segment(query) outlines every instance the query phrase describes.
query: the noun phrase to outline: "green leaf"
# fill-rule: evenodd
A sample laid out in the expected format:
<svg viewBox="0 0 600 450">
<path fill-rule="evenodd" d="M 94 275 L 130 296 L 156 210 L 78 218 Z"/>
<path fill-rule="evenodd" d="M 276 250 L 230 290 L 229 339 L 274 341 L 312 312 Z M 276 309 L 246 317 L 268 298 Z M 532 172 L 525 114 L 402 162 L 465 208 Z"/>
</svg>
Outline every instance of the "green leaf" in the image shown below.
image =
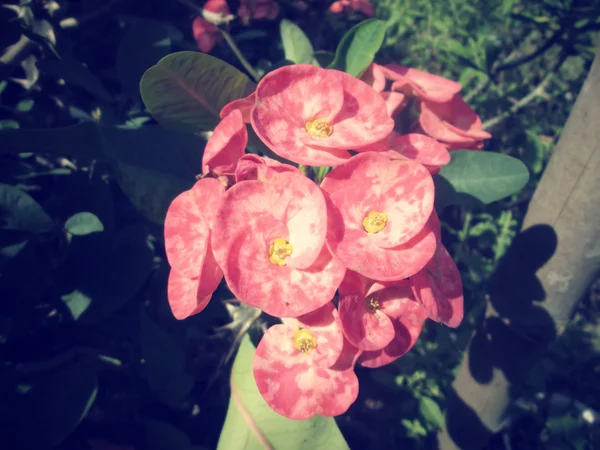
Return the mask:
<svg viewBox="0 0 600 450">
<path fill-rule="evenodd" d="M 9 129 L 19 129 L 20 127 L 19 123 L 17 121 L 9 119 L 4 119 L 6 120 L 0 120 L 0 130 Z"/>
<path fill-rule="evenodd" d="M 92 233 L 104 231 L 104 228 L 102 223 L 97 216 L 89 212 L 81 212 L 70 217 L 65 223 L 64 227 L 66 231 L 74 235 L 86 235 Z"/>
<path fill-rule="evenodd" d="M 257 388 L 252 369 L 252 361 L 255 350 L 247 334 L 242 341 L 232 369 L 231 382 L 232 395 L 230 400 L 227 414 L 218 444 L 217 450 L 263 450 L 266 446 L 261 442 L 268 442 L 273 449 L 298 450 L 304 449 L 319 450 L 349 449 L 333 418 L 317 417 L 311 419 L 300 421 L 288 419 L 274 412 L 263 399 Z"/>
<path fill-rule="evenodd" d="M 80 361 L 62 370 L 55 372 L 36 383 L 18 401 L 16 411 L 19 429 L 23 440 L 27 445 L 19 448 L 33 448 L 41 450 L 53 448 L 72 432 L 86 415 L 95 400 L 97 389 L 97 380 L 95 372 L 86 361 Z"/>
<path fill-rule="evenodd" d="M 280 24 L 280 30 L 284 51 L 285 59 L 293 62 L 297 64 L 311 64 L 313 61 L 313 48 L 310 41 L 304 32 L 295 23 L 285 19 L 283 19 Z"/>
<path fill-rule="evenodd" d="M 216 58 L 199 52 L 184 51 L 168 55 L 147 71 L 142 78 L 140 88 L 143 101 L 152 115 L 161 125 L 175 130 L 193 132 L 212 130 L 219 121 L 220 110 L 229 102 L 249 95 L 255 88 L 254 83 L 245 75 L 234 67 Z"/>
<path fill-rule="evenodd" d="M 425 420 L 429 424 L 437 428 L 441 428 L 444 424 L 444 415 L 440 407 L 436 401 L 428 397 L 421 397 L 419 403 L 419 410 L 421 415 Z"/>
<path fill-rule="evenodd" d="M 19 102 L 16 106 L 15 110 L 18 112 L 28 112 L 33 108 L 34 104 L 34 100 L 30 99 L 26 99 Z"/>
<path fill-rule="evenodd" d="M 358 24 L 349 30 L 342 38 L 336 50 L 335 58 L 328 68 L 342 71 L 359 78 L 373 61 L 376 53 L 381 48 L 386 31 L 386 22 L 375 19 L 368 19 Z"/>
<path fill-rule="evenodd" d="M 100 80 L 85 66 L 79 62 L 74 60 L 54 60 L 45 59 L 37 61 L 37 66 L 40 71 L 52 76 L 64 79 L 67 83 L 75 85 L 85 90 L 89 93 L 101 100 L 106 101 L 110 101 L 114 100 L 113 96 L 109 93 Z"/>
<path fill-rule="evenodd" d="M 65 303 L 65 305 L 69 310 L 74 320 L 78 320 L 86 311 L 92 303 L 92 299 L 88 296 L 82 292 L 78 290 L 74 290 L 68 294 L 61 296 L 61 300 Z"/>
<path fill-rule="evenodd" d="M 461 204 L 473 206 L 479 206 L 493 202 L 514 194 L 524 187 L 530 177 L 526 167 L 520 160 L 500 153 L 463 150 L 451 152 L 451 162 L 447 165 L 442 167 L 439 174 L 434 177 L 436 185 L 436 208 L 439 212 L 446 206 L 452 204 Z"/>
<path fill-rule="evenodd" d="M 174 335 L 169 334 L 145 314 L 142 314 L 141 323 L 140 339 L 143 359 L 142 372 L 146 379 L 151 390 L 161 401 L 174 408 L 180 407 L 194 385 L 193 379 L 185 370 L 185 360 L 183 340 Z"/>
<path fill-rule="evenodd" d="M 139 84 L 144 72 L 170 52 L 173 37 L 171 28 L 158 21 L 139 18 L 131 18 L 129 28 L 121 41 L 117 50 L 116 63 L 117 75 L 125 92 L 132 97 L 139 95 Z"/>
<path fill-rule="evenodd" d="M 37 233 L 44 233 L 52 230 L 54 226 L 53 221 L 38 203 L 33 198 L 23 191 L 15 187 L 4 184 L 0 184 L 0 228 L 14 230 L 27 231 Z"/>
</svg>

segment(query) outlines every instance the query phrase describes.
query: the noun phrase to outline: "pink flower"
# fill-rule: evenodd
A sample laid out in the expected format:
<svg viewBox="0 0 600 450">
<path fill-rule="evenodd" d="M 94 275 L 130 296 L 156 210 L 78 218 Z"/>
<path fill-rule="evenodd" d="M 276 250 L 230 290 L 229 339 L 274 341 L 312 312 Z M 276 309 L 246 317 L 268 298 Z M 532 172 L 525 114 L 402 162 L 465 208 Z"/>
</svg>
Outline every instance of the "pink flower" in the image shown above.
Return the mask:
<svg viewBox="0 0 600 450">
<path fill-rule="evenodd" d="M 300 171 L 294 166 L 282 163 L 267 157 L 263 157 L 253 154 L 246 154 L 238 161 L 235 173 L 235 181 L 238 182 L 246 180 L 256 180 L 263 181 L 271 177 L 273 174 L 283 172 L 292 172 L 300 174 Z"/>
<path fill-rule="evenodd" d="M 448 101 L 444 103 L 436 103 L 425 101 L 421 102 L 421 110 L 419 121 L 422 128 L 427 134 L 435 139 L 448 143 L 473 144 L 484 139 L 488 139 L 492 136 L 487 132 L 483 130 L 481 121 L 478 115 L 457 94 Z"/>
<path fill-rule="evenodd" d="M 393 81 L 392 90 L 398 90 L 408 95 L 415 96 L 422 100 L 441 103 L 449 101 L 463 88 L 460 84 L 448 79 L 412 68 L 394 64 L 389 65 L 381 66 L 386 78 Z"/>
<path fill-rule="evenodd" d="M 352 11 L 360 12 L 364 14 L 368 17 L 372 17 L 375 13 L 375 9 L 373 5 L 367 0 L 338 0 L 330 5 L 329 10 L 333 13 L 339 13 L 345 10 L 348 12 L 354 12 Z"/>
<path fill-rule="evenodd" d="M 196 17 L 192 24 L 192 32 L 199 48 L 203 52 L 208 53 L 211 51 L 220 35 L 219 30 L 217 26 L 201 17 Z M 225 0 L 208 0 L 203 9 L 215 13 L 226 15 L 230 14 L 230 10 Z"/>
<path fill-rule="evenodd" d="M 205 53 L 209 53 L 215 45 L 219 36 L 219 31 L 217 26 L 207 21 L 201 17 L 196 17 L 192 24 L 192 34 L 200 50 Z"/>
<path fill-rule="evenodd" d="M 279 14 L 280 8 L 277 2 L 273 0 L 241 0 L 237 13 L 244 24 L 248 24 L 251 19 L 258 20 L 263 19 L 274 20 Z"/>
<path fill-rule="evenodd" d="M 380 350 L 370 351 L 365 351 L 360 354 L 358 361 L 362 366 L 370 368 L 375 368 L 383 366 L 392 362 L 404 355 L 413 347 L 419 336 L 427 316 L 425 311 L 417 302 L 409 301 L 403 304 L 401 310 L 392 322 L 394 329 L 394 338 L 386 347 Z"/>
<path fill-rule="evenodd" d="M 331 257 L 324 243 L 327 226 L 327 214 L 323 195 L 317 185 L 299 173 L 287 171 L 280 173 L 273 173 L 263 181 L 240 181 L 226 192 L 215 224 L 212 241 L 216 259 L 223 270 L 229 288 L 239 300 L 262 309 L 269 314 L 281 317 L 295 317 L 315 310 L 330 301 L 343 277 L 345 268 Z"/>
<path fill-rule="evenodd" d="M 207 143 L 204 152 L 202 160 L 202 173 L 206 175 L 212 173 L 218 176 L 224 176 L 232 179 L 238 161 L 244 153 L 248 140 L 248 135 L 246 125 L 243 120 L 242 114 L 239 110 L 235 109 L 228 115 L 217 125 Z"/>
<path fill-rule="evenodd" d="M 320 186 L 327 194 L 328 222 L 327 245 L 334 256 L 348 268 L 374 280 L 383 281 L 392 281 L 406 278 L 421 270 L 434 254 L 436 242 L 434 230 L 427 223 L 433 211 L 434 185 L 430 173 L 421 165 L 411 160 L 391 160 L 385 156 L 371 151 L 357 155 L 328 174 Z"/>
<path fill-rule="evenodd" d="M 431 319 L 454 328 L 459 326 L 463 318 L 464 312 L 464 301 L 461 277 L 456 265 L 444 246 L 440 242 L 434 256 L 424 269 L 413 275 L 410 279 L 411 285 L 416 298 Z"/>
<path fill-rule="evenodd" d="M 386 85 L 386 80 L 385 73 L 383 69 L 379 64 L 371 63 L 367 69 L 361 77 L 361 80 L 369 85 L 377 92 L 381 93 L 385 89 Z"/>
<path fill-rule="evenodd" d="M 225 105 L 220 112 L 220 116 L 222 119 L 228 115 L 231 111 L 235 110 L 239 110 L 242 114 L 243 119 L 245 123 L 250 123 L 250 115 L 251 111 L 255 104 L 256 100 L 256 95 L 254 92 L 245 98 L 235 100 Z"/>
<path fill-rule="evenodd" d="M 391 343 L 395 336 L 394 320 L 399 318 L 416 303 L 409 281 L 403 280 L 385 285 L 368 280 L 355 272 L 347 271 L 345 278 L 339 288 L 340 298 L 338 307 L 344 333 L 349 342 L 361 350 L 372 351 L 383 349 Z M 358 281 L 348 280 L 357 277 Z"/>
<path fill-rule="evenodd" d="M 344 341 L 336 310 L 330 302 L 312 313 L 291 320 L 287 319 L 282 325 L 275 325 L 268 329 L 257 347 L 253 363 L 253 370 L 258 389 L 265 400 L 274 411 L 290 419 L 303 420 L 317 415 L 334 416 L 344 413 L 356 399 L 358 394 L 358 380 L 353 370 L 356 349 Z"/>
<path fill-rule="evenodd" d="M 224 275 L 214 257 L 211 245 L 211 229 L 213 228 L 214 216 L 225 193 L 225 187 L 217 180 L 210 177 L 197 181 L 192 189 L 184 192 L 174 199 L 168 209 L 165 221 L 165 249 L 171 268 L 168 283 L 168 299 L 174 316 L 178 319 L 183 319 L 204 309 Z"/>
<path fill-rule="evenodd" d="M 256 102 L 251 115 L 252 126 L 263 142 L 277 154 L 294 162 L 319 166 L 338 165 L 351 157 L 347 150 L 367 145 L 381 140 L 392 131 L 395 122 L 388 116 L 384 99 L 365 83 L 343 72 L 319 68 L 309 65 L 289 65 L 276 70 L 266 75 L 256 87 Z"/>
</svg>

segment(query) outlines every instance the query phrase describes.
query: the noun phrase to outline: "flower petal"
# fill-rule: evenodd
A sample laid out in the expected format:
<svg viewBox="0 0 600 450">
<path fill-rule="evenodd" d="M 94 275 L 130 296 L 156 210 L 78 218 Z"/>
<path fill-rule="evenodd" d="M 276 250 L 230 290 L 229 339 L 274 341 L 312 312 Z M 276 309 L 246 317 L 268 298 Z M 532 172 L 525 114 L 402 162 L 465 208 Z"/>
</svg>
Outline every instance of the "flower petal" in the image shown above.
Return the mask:
<svg viewBox="0 0 600 450">
<path fill-rule="evenodd" d="M 198 277 L 208 248 L 208 241 L 210 237 L 210 229 L 208 224 L 195 201 L 192 189 L 182 193 L 174 199 L 168 209 L 164 224 L 165 240 L 165 249 L 170 266 L 183 276 L 189 278 Z"/>
<path fill-rule="evenodd" d="M 381 311 L 371 311 L 366 308 L 366 299 L 361 295 L 349 295 L 341 297 L 338 305 L 340 317 L 342 323 L 344 334 L 351 344 L 362 350 L 379 350 L 387 346 L 394 337 L 394 329 L 391 320 L 386 314 Z"/>
<path fill-rule="evenodd" d="M 176 319 L 182 320 L 194 314 L 201 312 L 207 305 L 211 298 L 212 292 L 204 297 L 200 296 L 199 286 L 200 280 L 197 278 L 192 279 L 183 276 L 174 270 L 171 270 L 168 280 L 168 299 L 172 312 Z"/>
<path fill-rule="evenodd" d="M 374 280 L 385 281 L 401 280 L 415 274 L 424 267 L 434 254 L 436 246 L 436 237 L 434 231 L 427 225 L 414 237 L 405 243 L 393 248 L 383 248 L 373 245 L 368 236 L 364 231 L 345 228 L 336 224 L 344 223 L 340 213 L 335 205 L 326 197 L 329 217 L 329 224 L 326 244 L 333 255 L 347 268 Z"/>
<path fill-rule="evenodd" d="M 385 88 L 386 82 L 384 73 L 381 67 L 378 64 L 372 63 L 363 74 L 360 79 L 370 86 L 377 92 L 381 93 Z"/>
<path fill-rule="evenodd" d="M 462 86 L 458 83 L 448 79 L 412 68 L 410 68 L 395 64 L 383 66 L 387 76 L 392 79 L 390 72 L 397 76 L 403 77 L 392 85 L 393 90 L 398 89 L 404 92 L 418 96 L 422 100 L 441 103 L 449 101 L 456 94 L 462 89 Z"/>
<path fill-rule="evenodd" d="M 395 336 L 388 346 L 381 350 L 364 352 L 360 356 L 358 361 L 362 366 L 372 368 L 380 367 L 390 363 L 407 353 L 414 345 L 419 336 L 427 316 L 424 310 L 414 301 L 405 302 L 405 309 L 398 319 L 393 320 L 393 324 L 395 331 Z"/>
<path fill-rule="evenodd" d="M 286 238 L 281 227 L 286 227 L 280 222 L 279 229 L 275 225 L 275 219 L 264 214 L 254 218 L 247 228 L 241 230 L 230 242 L 226 252 L 226 258 L 223 270 L 229 288 L 240 301 L 262 309 L 267 313 L 279 317 L 295 317 L 314 311 L 331 300 L 344 275 L 345 269 L 342 265 L 332 258 L 325 246 L 316 262 L 310 267 L 304 270 L 272 264 L 269 260 L 269 247 L 276 237 Z"/>
<path fill-rule="evenodd" d="M 411 277 L 411 284 L 417 300 L 427 312 L 432 320 L 443 323 L 454 328 L 461 324 L 464 313 L 464 301 L 461 277 L 456 265 L 444 246 L 440 244 L 434 256 L 424 269 Z"/>
<path fill-rule="evenodd" d="M 319 415 L 326 416 L 334 416 L 344 413 L 356 399 L 358 394 L 358 380 L 353 370 L 338 371 L 315 366 L 311 362 L 308 354 L 303 354 L 295 350 L 292 345 L 294 329 L 285 325 L 275 325 L 268 329 L 257 347 L 253 362 L 253 371 L 258 389 L 265 400 L 274 411 L 290 419 L 303 420 Z"/>
<path fill-rule="evenodd" d="M 316 348 L 309 354 L 313 364 L 321 367 L 328 368 L 335 364 L 340 356 L 343 346 L 343 334 L 338 312 L 332 303 L 328 302 L 320 308 L 310 313 L 294 318 L 283 318 L 282 322 L 286 325 L 296 329 L 303 328 L 310 330 L 313 334 L 316 340 L 317 344 Z"/>
<path fill-rule="evenodd" d="M 281 163 L 275 160 L 266 157 L 262 157 L 254 154 L 244 154 L 238 161 L 235 171 L 235 183 L 246 180 L 256 180 L 263 181 L 271 177 L 274 173 L 287 172 L 291 172 L 300 173 L 296 167 L 288 164 Z"/>
<path fill-rule="evenodd" d="M 251 111 L 255 104 L 256 100 L 256 95 L 253 91 L 253 93 L 246 97 L 247 98 L 237 99 L 225 105 L 222 109 L 220 113 L 220 118 L 223 119 L 228 115 L 234 110 L 238 110 L 241 112 L 244 123 L 250 123 L 250 117 Z"/>
<path fill-rule="evenodd" d="M 248 135 L 246 125 L 243 120 L 242 113 L 235 108 L 231 113 L 224 117 L 214 130 L 206 145 L 202 160 L 202 170 L 203 174 L 207 174 L 211 171 L 218 175 L 232 174 L 234 172 L 237 162 L 244 153 L 248 140 Z"/>
<path fill-rule="evenodd" d="M 420 164 L 407 160 L 391 160 L 385 156 L 371 151 L 357 155 L 344 165 L 348 167 L 334 169 L 327 177 L 339 179 L 337 171 L 349 176 L 343 184 L 343 188 L 330 195 L 330 200 L 340 211 L 343 223 L 336 226 L 342 226 L 354 235 L 364 235 L 361 241 L 368 242 L 372 245 L 387 248 L 395 247 L 408 241 L 421 230 L 431 214 L 434 197 L 434 186 L 430 173 Z M 387 222 L 384 228 L 377 233 L 367 233 L 363 227 L 363 220 L 372 210 L 387 214 Z M 360 190 L 354 189 L 358 184 L 365 187 Z M 349 167 L 353 171 L 348 174 Z"/>
</svg>

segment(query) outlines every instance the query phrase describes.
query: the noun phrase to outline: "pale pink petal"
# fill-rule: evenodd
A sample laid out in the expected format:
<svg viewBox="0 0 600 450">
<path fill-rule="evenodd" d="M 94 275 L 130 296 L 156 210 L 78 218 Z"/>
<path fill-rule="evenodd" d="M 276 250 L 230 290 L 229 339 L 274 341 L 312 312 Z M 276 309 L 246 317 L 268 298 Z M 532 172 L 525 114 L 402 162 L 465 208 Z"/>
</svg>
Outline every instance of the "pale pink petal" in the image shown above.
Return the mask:
<svg viewBox="0 0 600 450">
<path fill-rule="evenodd" d="M 266 182 L 269 186 L 273 200 L 273 216 L 285 223 L 289 232 L 289 241 L 294 249 L 293 253 L 287 260 L 287 264 L 291 267 L 302 269 L 310 267 L 320 254 L 324 245 L 327 228 L 327 210 L 323 193 L 314 182 L 299 173 L 287 172 L 273 174 Z"/>
<path fill-rule="evenodd" d="M 461 324 L 464 313 L 464 303 L 461 277 L 456 265 L 444 246 L 440 244 L 434 256 L 424 269 L 411 277 L 411 283 L 417 300 L 427 312 L 432 320 L 443 323 L 454 328 Z"/>
<path fill-rule="evenodd" d="M 419 117 L 419 122 L 424 131 L 430 136 L 441 141 L 452 143 L 464 142 L 468 140 L 476 141 L 491 138 L 490 134 L 483 130 L 481 121 L 478 115 L 456 94 L 452 99 L 445 103 L 436 103 L 424 101 L 421 104 L 421 113 Z"/>
<path fill-rule="evenodd" d="M 296 167 L 288 164 L 281 163 L 275 160 L 266 157 L 262 157 L 254 154 L 245 154 L 239 159 L 234 173 L 236 182 L 247 180 L 256 180 L 263 181 L 271 177 L 273 174 L 283 172 L 289 172 L 300 173 Z"/>
<path fill-rule="evenodd" d="M 333 13 L 340 13 L 343 11 L 344 7 L 340 1 L 336 1 L 330 5 L 329 10 Z"/>
<path fill-rule="evenodd" d="M 406 105 L 408 104 L 408 100 L 405 95 L 397 92 L 391 91 L 387 91 L 381 93 L 382 98 L 384 99 L 389 117 L 395 117 L 399 112 L 403 110 Z"/>
<path fill-rule="evenodd" d="M 248 140 L 248 136 L 247 129 L 242 117 L 242 113 L 235 108 L 231 113 L 221 120 L 214 130 L 206 145 L 202 160 L 202 171 L 204 175 L 212 172 L 218 175 L 225 175 L 234 173 L 237 162 L 244 153 Z"/>
<path fill-rule="evenodd" d="M 357 295 L 364 296 L 367 292 L 368 288 L 372 283 L 372 281 L 358 273 L 351 270 L 347 270 L 345 275 L 338 289 L 340 296 L 351 295 Z"/>
<path fill-rule="evenodd" d="M 230 15 L 230 10 L 226 0 L 209 0 L 204 4 L 203 9 L 208 11 L 225 15 Z"/>
<path fill-rule="evenodd" d="M 409 351 L 414 345 L 419 336 L 427 316 L 425 311 L 414 301 L 409 301 L 405 303 L 405 310 L 398 318 L 393 320 L 395 332 L 395 336 L 388 346 L 381 350 L 364 352 L 360 356 L 358 361 L 362 366 L 372 368 L 380 367 L 394 361 Z"/>
<path fill-rule="evenodd" d="M 392 85 L 392 89 L 398 89 L 418 97 L 423 100 L 441 103 L 451 100 L 453 96 L 459 92 L 462 88 L 460 84 L 448 79 L 412 68 L 405 67 L 400 65 L 392 64 L 384 66 L 387 70 L 402 77 L 402 80 L 397 81 Z M 409 84 L 410 88 L 406 89 Z"/>
<path fill-rule="evenodd" d="M 199 211 L 204 220 L 209 226 L 212 229 L 218 211 L 225 194 L 225 188 L 221 182 L 213 178 L 204 178 L 197 181 L 192 188 L 193 197 Z"/>
<path fill-rule="evenodd" d="M 392 118 L 388 118 L 384 100 L 367 84 L 347 74 L 334 70 L 321 69 L 313 66 L 303 64 L 282 67 L 266 75 L 256 89 L 257 102 L 251 113 L 251 123 L 257 134 L 275 153 L 294 162 L 319 166 L 340 164 L 350 157 L 347 149 L 376 142 L 389 134 L 394 126 Z M 321 138 L 312 137 L 306 130 L 307 123 L 314 120 L 323 120 L 332 126 L 332 133 L 329 137 Z"/>
<path fill-rule="evenodd" d="M 363 74 L 360 79 L 369 85 L 377 92 L 381 93 L 385 88 L 386 81 L 384 72 L 378 64 L 372 63 Z"/>
<path fill-rule="evenodd" d="M 217 288 L 223 278 L 223 272 L 216 260 L 212 251 L 210 238 L 209 240 L 207 252 L 199 275 L 198 294 L 199 297 L 203 297 L 210 296 Z"/>
<path fill-rule="evenodd" d="M 340 212 L 326 197 L 329 217 L 328 235 L 326 240 L 327 246 L 333 255 L 347 268 L 374 280 L 387 281 L 401 280 L 415 274 L 424 267 L 434 254 L 436 246 L 436 235 L 427 225 L 412 239 L 404 244 L 393 248 L 383 248 L 373 245 L 365 231 L 344 228 Z"/>
<path fill-rule="evenodd" d="M 315 337 L 317 345 L 315 349 L 309 353 L 313 364 L 321 367 L 328 368 L 334 365 L 340 356 L 343 346 L 343 334 L 338 312 L 330 301 L 329 302 L 320 308 L 310 313 L 294 318 L 282 318 L 283 323 L 296 329 L 304 328 L 310 330 Z"/>
<path fill-rule="evenodd" d="M 391 320 L 386 314 L 381 311 L 371 311 L 367 309 L 365 297 L 357 295 L 350 295 L 341 297 L 338 305 L 340 318 L 342 323 L 344 334 L 353 345 L 362 350 L 378 350 L 387 346 L 394 337 L 394 329 Z"/>
<path fill-rule="evenodd" d="M 344 413 L 355 400 L 358 394 L 358 381 L 353 370 L 338 371 L 311 365 L 310 353 L 301 353 L 293 347 L 293 335 L 296 330 L 285 325 L 275 325 L 267 330 L 257 347 L 253 362 L 253 370 L 258 389 L 265 400 L 274 411 L 290 419 L 304 420 L 317 415 L 326 416 L 334 416 Z"/>
<path fill-rule="evenodd" d="M 231 113 L 232 111 L 237 110 L 241 112 L 244 123 L 250 123 L 250 117 L 251 111 L 254 106 L 256 100 L 256 96 L 254 92 L 245 98 L 234 100 L 223 107 L 220 113 L 220 118 L 222 119 Z"/>
<path fill-rule="evenodd" d="M 391 148 L 400 153 L 407 158 L 414 160 L 426 166 L 433 166 L 438 167 L 450 163 L 450 154 L 443 145 L 426 135 L 413 133 L 402 135 L 394 133 L 388 141 Z"/>
<path fill-rule="evenodd" d="M 199 295 L 199 278 L 192 279 L 183 276 L 174 270 L 171 270 L 169 275 L 168 284 L 168 301 L 175 319 L 182 320 L 194 314 L 201 312 L 207 305 L 213 292 L 203 297 Z"/>
<path fill-rule="evenodd" d="M 182 193 L 173 200 L 167 212 L 164 225 L 165 239 L 165 250 L 170 266 L 183 276 L 189 278 L 198 277 L 209 246 L 210 232 L 209 224 L 203 216 L 198 205 L 196 203 L 191 189 Z"/>
<path fill-rule="evenodd" d="M 344 276 L 345 268 L 330 255 L 327 249 L 324 245 L 321 255 L 311 267 L 303 270 L 272 264 L 269 260 L 269 247 L 275 238 L 286 238 L 284 231 L 285 226 L 281 223 L 277 226 L 275 218 L 264 214 L 254 218 L 248 226 L 231 239 L 225 254 L 226 258 L 225 263 L 222 267 L 228 286 L 234 295 L 241 301 L 261 309 L 271 315 L 279 317 L 295 317 L 312 312 L 330 301 Z"/>
<path fill-rule="evenodd" d="M 408 302 L 416 302 L 409 280 L 401 280 L 399 281 L 389 282 L 384 284 L 380 283 L 374 283 L 367 293 L 366 298 L 373 296 L 379 301 L 379 310 L 391 318 L 399 318 L 406 310 L 407 306 L 412 305 Z"/>
<path fill-rule="evenodd" d="M 368 242 L 372 245 L 387 248 L 395 247 L 408 241 L 421 230 L 431 214 L 434 197 L 434 186 L 430 173 L 420 164 L 407 160 L 391 160 L 383 155 L 371 152 L 357 154 L 346 165 L 353 167 L 353 171 L 345 182 L 344 189 L 339 189 L 330 195 L 330 200 L 341 212 L 343 223 L 336 226 L 343 226 L 347 232 L 352 231 L 363 237 L 360 241 Z M 387 225 L 379 232 L 372 235 L 364 230 L 363 220 L 372 210 L 387 214 Z M 327 177 L 338 178 L 335 168 Z M 364 186 L 362 190 L 355 190 L 358 185 Z M 346 168 L 339 171 L 346 173 Z"/>
<path fill-rule="evenodd" d="M 333 366 L 330 367 L 330 369 L 340 371 L 353 370 L 356 364 L 358 359 L 363 351 L 352 345 L 344 336 L 343 341 L 343 345 L 342 350 L 338 359 Z"/>
</svg>

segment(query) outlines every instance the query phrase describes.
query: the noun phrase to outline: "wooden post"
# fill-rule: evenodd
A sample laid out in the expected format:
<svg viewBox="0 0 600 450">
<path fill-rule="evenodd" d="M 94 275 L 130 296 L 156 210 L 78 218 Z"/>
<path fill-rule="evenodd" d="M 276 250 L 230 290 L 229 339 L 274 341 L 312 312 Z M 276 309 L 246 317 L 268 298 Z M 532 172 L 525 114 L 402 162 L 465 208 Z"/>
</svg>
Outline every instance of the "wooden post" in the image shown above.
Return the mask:
<svg viewBox="0 0 600 450">
<path fill-rule="evenodd" d="M 529 206 L 522 229 L 496 271 L 488 289 L 490 297 L 484 318 L 474 334 L 453 387 L 454 393 L 449 399 L 445 426 L 438 434 L 440 449 L 482 449 L 492 434 L 500 429 L 505 422 L 513 388 L 524 382 L 530 369 L 544 354 L 548 345 L 563 332 L 578 302 L 600 269 L 600 52 L 598 52 L 553 154 Z"/>
</svg>

